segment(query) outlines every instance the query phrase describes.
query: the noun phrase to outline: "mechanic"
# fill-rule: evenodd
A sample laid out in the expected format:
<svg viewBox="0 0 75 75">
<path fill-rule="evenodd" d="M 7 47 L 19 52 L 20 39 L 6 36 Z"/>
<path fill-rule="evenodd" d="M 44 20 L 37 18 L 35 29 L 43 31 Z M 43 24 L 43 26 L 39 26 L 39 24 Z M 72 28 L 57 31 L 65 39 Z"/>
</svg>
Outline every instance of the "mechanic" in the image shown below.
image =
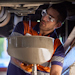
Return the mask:
<svg viewBox="0 0 75 75">
<path fill-rule="evenodd" d="M 27 33 L 33 36 L 35 35 L 42 36 L 46 36 L 54 38 L 54 53 L 51 59 L 52 60 L 50 60 L 47 62 L 43 64 L 39 65 L 37 65 L 37 70 L 38 68 L 37 74 L 40 75 L 61 75 L 62 72 L 64 59 L 65 55 L 64 48 L 59 39 L 57 36 L 56 29 L 60 27 L 61 27 L 67 16 L 67 14 L 66 7 L 61 3 L 57 3 L 59 4 L 54 4 L 50 6 L 46 9 L 42 10 L 41 14 L 42 16 L 41 21 L 40 23 L 32 22 L 31 21 L 32 26 L 33 24 L 36 25 L 32 28 L 29 27 L 29 22 L 27 22 L 23 21 L 18 23 L 14 29 L 11 35 L 12 36 L 16 36 L 21 35 L 19 36 L 24 35 L 24 37 Z M 31 75 L 32 69 L 33 64 L 26 64 L 12 57 L 11 58 L 8 68 L 7 73 L 7 75 Z M 50 68 L 50 64 L 51 62 L 51 66 Z"/>
</svg>

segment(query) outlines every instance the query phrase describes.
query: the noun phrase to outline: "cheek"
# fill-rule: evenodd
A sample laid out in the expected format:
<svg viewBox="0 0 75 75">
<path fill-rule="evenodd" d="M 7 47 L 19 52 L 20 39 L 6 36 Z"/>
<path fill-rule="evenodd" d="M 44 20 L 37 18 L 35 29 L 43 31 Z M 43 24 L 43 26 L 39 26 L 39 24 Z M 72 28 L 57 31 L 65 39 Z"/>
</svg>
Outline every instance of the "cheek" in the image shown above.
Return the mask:
<svg viewBox="0 0 75 75">
<path fill-rule="evenodd" d="M 55 29 L 55 24 L 54 23 L 50 23 L 46 25 L 46 28 L 51 29 Z"/>
<path fill-rule="evenodd" d="M 54 24 L 50 22 L 48 23 L 47 21 L 46 26 L 47 27 L 52 27 L 53 25 Z"/>
</svg>

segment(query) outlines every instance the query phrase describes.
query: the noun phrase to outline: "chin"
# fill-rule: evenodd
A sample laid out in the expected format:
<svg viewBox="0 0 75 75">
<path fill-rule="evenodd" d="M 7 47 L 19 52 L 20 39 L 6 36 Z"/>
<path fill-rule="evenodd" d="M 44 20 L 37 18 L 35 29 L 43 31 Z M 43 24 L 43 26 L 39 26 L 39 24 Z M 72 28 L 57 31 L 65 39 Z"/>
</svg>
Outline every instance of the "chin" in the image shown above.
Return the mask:
<svg viewBox="0 0 75 75">
<path fill-rule="evenodd" d="M 44 31 L 45 30 L 47 29 L 42 26 L 39 27 L 39 28 Z"/>
</svg>

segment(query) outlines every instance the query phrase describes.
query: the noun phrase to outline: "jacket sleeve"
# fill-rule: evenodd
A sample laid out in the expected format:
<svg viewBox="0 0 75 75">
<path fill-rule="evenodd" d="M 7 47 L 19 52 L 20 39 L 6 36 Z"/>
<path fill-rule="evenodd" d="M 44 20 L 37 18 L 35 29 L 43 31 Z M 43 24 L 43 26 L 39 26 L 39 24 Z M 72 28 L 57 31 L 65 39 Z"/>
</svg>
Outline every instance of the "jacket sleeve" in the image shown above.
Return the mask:
<svg viewBox="0 0 75 75">
<path fill-rule="evenodd" d="M 23 22 L 19 22 L 15 27 L 13 31 L 14 32 L 21 33 L 19 34 L 24 34 L 24 27 Z"/>
<path fill-rule="evenodd" d="M 54 53 L 51 61 L 51 65 L 61 65 L 59 66 L 63 67 L 63 64 L 65 55 L 65 51 L 63 46 L 58 38 L 56 40 L 55 38 L 54 45 L 55 53 Z"/>
</svg>

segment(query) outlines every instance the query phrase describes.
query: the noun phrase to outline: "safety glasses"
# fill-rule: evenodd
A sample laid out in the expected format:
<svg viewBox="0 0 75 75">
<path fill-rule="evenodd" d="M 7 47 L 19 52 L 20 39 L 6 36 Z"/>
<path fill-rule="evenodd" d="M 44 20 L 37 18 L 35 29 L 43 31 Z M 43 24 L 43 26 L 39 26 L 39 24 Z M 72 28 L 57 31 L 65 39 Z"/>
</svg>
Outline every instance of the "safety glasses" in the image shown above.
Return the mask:
<svg viewBox="0 0 75 75">
<path fill-rule="evenodd" d="M 47 21 L 49 21 L 54 22 L 55 20 L 53 17 L 47 14 L 46 9 L 44 9 L 44 11 L 43 9 L 41 13 L 42 17 L 43 17 L 47 15 L 48 15 L 48 17 Z"/>
</svg>

